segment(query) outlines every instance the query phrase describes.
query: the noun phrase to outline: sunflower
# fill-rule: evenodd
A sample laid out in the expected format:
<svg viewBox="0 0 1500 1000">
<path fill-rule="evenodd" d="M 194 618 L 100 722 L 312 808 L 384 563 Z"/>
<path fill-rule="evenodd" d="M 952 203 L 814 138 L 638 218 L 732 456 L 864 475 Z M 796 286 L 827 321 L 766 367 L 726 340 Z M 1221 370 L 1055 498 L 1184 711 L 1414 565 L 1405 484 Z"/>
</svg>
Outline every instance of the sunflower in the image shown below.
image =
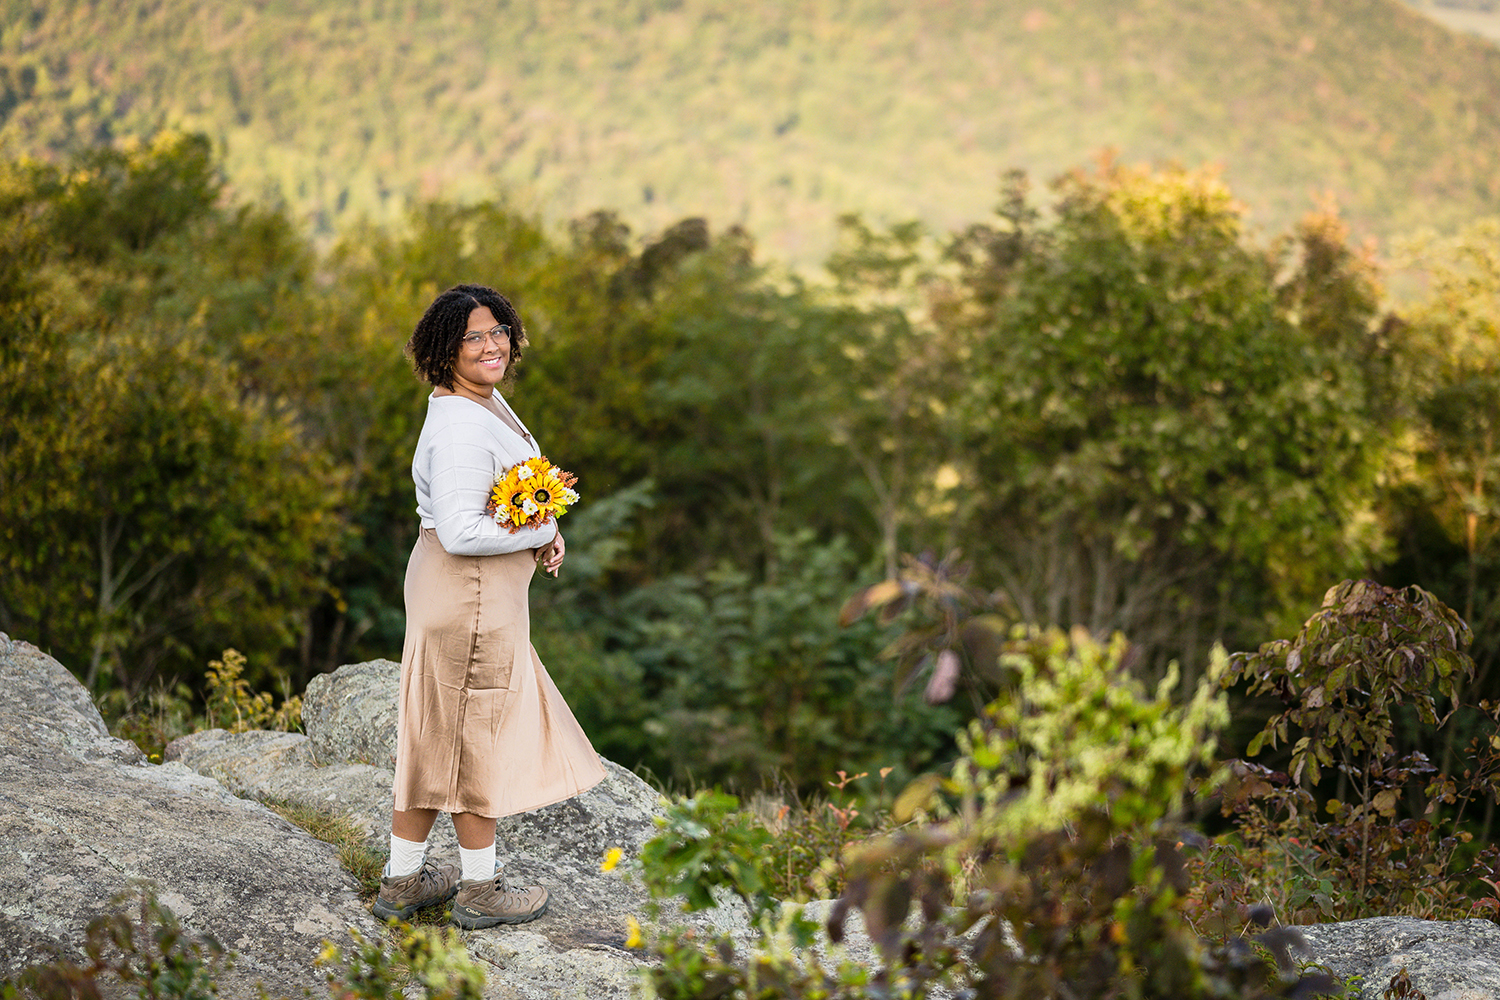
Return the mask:
<svg viewBox="0 0 1500 1000">
<path fill-rule="evenodd" d="M 571 488 L 576 481 L 575 476 L 554 466 L 543 456 L 520 463 L 498 476 L 485 510 L 499 524 L 506 525 L 513 534 L 522 527 L 539 526 L 565 513 L 568 506 L 577 501 L 579 495 Z"/>
<path fill-rule="evenodd" d="M 557 517 L 566 512 L 566 507 L 577 499 L 577 494 L 572 491 L 565 480 L 573 477 L 550 465 L 545 471 L 538 471 L 536 475 L 527 480 L 527 485 L 530 489 L 530 498 L 543 515 Z"/>
</svg>

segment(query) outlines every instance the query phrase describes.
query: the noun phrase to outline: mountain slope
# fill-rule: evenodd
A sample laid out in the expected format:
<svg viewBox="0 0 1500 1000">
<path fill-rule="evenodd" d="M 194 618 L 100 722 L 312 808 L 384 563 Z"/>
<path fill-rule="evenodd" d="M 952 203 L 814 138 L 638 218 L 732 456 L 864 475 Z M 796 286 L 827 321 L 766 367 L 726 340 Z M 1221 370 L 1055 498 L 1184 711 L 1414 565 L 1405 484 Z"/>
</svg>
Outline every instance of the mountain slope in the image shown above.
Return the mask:
<svg viewBox="0 0 1500 1000">
<path fill-rule="evenodd" d="M 1263 227 L 1278 228 L 1332 191 L 1361 231 L 1384 235 L 1500 211 L 1500 47 L 1450 32 L 1394 0 L 1244 0 L 1231 6 L 1172 0 L 806 0 L 735 4 L 722 0 L 0 0 L 0 153 L 52 154 L 102 136 L 139 133 L 165 123 L 209 132 L 221 145 L 238 195 L 283 199 L 325 232 L 355 215 L 396 219 L 409 196 L 480 197 L 502 188 L 556 221 L 606 206 L 643 229 L 702 213 L 716 225 L 744 223 L 773 256 L 806 263 L 823 252 L 839 211 L 957 226 L 987 216 L 1001 171 L 1017 165 L 1045 178 L 1113 145 L 1124 158 L 1224 162 L 1227 179 Z"/>
</svg>

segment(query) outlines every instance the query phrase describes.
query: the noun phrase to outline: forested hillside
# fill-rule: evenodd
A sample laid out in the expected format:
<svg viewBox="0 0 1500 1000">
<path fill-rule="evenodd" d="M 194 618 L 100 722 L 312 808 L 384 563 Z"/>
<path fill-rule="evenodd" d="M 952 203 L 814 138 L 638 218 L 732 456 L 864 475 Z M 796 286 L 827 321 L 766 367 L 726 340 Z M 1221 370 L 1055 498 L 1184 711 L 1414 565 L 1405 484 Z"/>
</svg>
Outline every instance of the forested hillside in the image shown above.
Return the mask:
<svg viewBox="0 0 1500 1000">
<path fill-rule="evenodd" d="M 454 0 L 444 3 L 290 0 L 3 0 L 0 4 L 0 152 L 50 156 L 169 124 L 211 136 L 239 199 L 288 204 L 294 216 L 327 235 L 357 215 L 390 222 L 415 198 L 492 196 L 499 189 L 554 223 L 606 206 L 640 231 L 658 230 L 689 214 L 747 227 L 772 257 L 814 265 L 831 244 L 835 216 L 848 210 L 954 228 L 989 211 L 1000 173 L 1013 166 L 1047 178 L 1113 145 L 1125 160 L 1219 161 L 1258 228 L 1282 229 L 1327 191 L 1339 198 L 1357 234 L 1397 235 L 1430 224 L 1443 229 L 1500 207 L 1500 47 L 1450 32 L 1395 0 L 1252 0 L 1227 8 L 1178 0 L 962 0 L 956 3 L 829 0 L 791 4 L 730 4 L 715 0 Z"/>
</svg>

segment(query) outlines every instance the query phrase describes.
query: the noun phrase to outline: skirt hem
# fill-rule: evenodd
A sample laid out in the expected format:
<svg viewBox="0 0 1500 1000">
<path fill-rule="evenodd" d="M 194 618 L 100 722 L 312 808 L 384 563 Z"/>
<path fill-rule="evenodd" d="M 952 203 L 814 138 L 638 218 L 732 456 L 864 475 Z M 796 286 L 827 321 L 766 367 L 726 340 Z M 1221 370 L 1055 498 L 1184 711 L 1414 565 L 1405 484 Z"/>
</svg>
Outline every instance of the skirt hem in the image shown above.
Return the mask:
<svg viewBox="0 0 1500 1000">
<path fill-rule="evenodd" d="M 601 766 L 601 773 L 574 791 L 566 793 L 536 804 L 502 812 L 493 817 L 485 816 L 485 818 L 499 819 L 536 811 L 581 795 L 599 785 L 606 775 Z M 486 815 L 462 808 L 451 808 L 447 803 L 440 804 L 395 806 L 398 810 L 427 809 L 452 815 L 456 813 L 476 815 Z"/>
</svg>

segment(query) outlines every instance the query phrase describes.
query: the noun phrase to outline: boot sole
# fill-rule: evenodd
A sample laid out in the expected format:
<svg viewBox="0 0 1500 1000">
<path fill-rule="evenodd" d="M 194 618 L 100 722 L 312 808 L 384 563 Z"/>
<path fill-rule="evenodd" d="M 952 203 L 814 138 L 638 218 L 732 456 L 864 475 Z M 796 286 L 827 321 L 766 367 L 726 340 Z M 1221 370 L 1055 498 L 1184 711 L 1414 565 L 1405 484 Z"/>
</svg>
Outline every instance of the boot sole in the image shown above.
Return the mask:
<svg viewBox="0 0 1500 1000">
<path fill-rule="evenodd" d="M 546 913 L 550 905 L 550 896 L 536 911 L 526 914 L 511 916 L 484 914 L 457 906 L 453 908 L 452 920 L 458 927 L 465 929 L 480 929 L 503 924 L 508 925 L 524 924 L 534 920 Z"/>
<path fill-rule="evenodd" d="M 381 919 L 395 919 L 406 920 L 418 911 L 426 907 L 445 903 L 453 898 L 457 894 L 458 888 L 455 884 L 446 894 L 428 901 L 415 903 L 400 907 L 393 907 L 385 903 L 377 896 L 372 909 L 373 915 Z"/>
</svg>

